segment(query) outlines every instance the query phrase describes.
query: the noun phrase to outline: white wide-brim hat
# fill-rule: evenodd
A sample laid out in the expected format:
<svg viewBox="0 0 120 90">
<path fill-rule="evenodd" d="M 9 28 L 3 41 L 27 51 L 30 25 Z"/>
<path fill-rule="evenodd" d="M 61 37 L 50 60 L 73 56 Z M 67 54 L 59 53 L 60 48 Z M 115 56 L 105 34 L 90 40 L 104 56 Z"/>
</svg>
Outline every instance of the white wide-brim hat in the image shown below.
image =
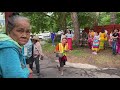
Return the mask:
<svg viewBox="0 0 120 90">
<path fill-rule="evenodd" d="M 38 36 L 33 36 L 33 38 L 31 39 L 39 41 L 40 40 Z"/>
</svg>

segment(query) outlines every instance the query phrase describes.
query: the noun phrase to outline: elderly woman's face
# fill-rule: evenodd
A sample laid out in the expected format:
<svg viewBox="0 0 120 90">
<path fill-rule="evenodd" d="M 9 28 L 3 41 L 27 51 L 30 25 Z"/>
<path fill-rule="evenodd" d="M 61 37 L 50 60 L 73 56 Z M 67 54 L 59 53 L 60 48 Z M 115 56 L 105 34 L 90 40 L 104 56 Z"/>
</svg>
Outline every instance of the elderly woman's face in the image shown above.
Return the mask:
<svg viewBox="0 0 120 90">
<path fill-rule="evenodd" d="M 30 23 L 28 21 L 24 20 L 18 20 L 17 22 L 16 20 L 16 25 L 14 29 L 10 31 L 10 37 L 17 42 L 18 42 L 19 45 L 25 45 L 28 41 L 30 37 Z"/>
</svg>

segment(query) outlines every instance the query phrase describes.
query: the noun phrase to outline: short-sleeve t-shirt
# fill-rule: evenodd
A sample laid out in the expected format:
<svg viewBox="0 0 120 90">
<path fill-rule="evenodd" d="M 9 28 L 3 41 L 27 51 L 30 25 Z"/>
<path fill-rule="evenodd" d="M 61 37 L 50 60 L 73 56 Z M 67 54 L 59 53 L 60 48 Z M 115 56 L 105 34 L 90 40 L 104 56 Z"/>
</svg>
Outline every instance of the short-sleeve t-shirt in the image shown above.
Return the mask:
<svg viewBox="0 0 120 90">
<path fill-rule="evenodd" d="M 116 37 L 120 35 L 118 33 L 114 33 L 113 32 L 112 36 Z M 115 41 L 117 41 L 117 38 L 114 38 L 116 39 L 112 39 Z"/>
</svg>

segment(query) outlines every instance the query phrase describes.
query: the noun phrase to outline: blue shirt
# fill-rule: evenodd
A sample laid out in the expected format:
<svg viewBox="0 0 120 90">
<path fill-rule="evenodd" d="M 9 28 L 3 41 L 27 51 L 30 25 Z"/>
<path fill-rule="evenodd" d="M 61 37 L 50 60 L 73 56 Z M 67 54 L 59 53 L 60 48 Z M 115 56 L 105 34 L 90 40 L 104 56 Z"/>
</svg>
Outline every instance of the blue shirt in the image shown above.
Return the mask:
<svg viewBox="0 0 120 90">
<path fill-rule="evenodd" d="M 55 37 L 55 33 L 51 33 L 51 39 L 53 40 Z"/>
<path fill-rule="evenodd" d="M 28 78 L 30 73 L 30 72 L 27 66 L 26 67 L 26 62 L 23 55 L 22 51 L 22 47 L 18 46 L 18 44 L 16 43 L 10 38 L 6 35 L 0 35 L 0 79 L 1 77 L 4 78 Z"/>
</svg>

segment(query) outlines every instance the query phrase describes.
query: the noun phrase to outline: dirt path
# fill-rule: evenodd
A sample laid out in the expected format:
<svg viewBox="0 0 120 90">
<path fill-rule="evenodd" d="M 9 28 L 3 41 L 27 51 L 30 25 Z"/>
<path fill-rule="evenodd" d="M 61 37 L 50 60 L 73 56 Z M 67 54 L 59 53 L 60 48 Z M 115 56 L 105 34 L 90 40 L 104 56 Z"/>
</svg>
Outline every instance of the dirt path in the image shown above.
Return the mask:
<svg viewBox="0 0 120 90">
<path fill-rule="evenodd" d="M 80 68 L 75 68 L 71 66 L 65 66 L 64 71 L 64 76 L 61 76 L 60 73 L 57 68 L 57 62 L 53 61 L 55 60 L 50 60 L 50 58 L 46 57 L 45 56 L 44 60 L 41 60 L 40 63 L 41 76 L 39 77 L 36 75 L 35 70 L 35 65 L 34 68 L 34 76 L 32 77 L 37 78 L 120 78 L 120 69 L 112 68 L 114 69 L 105 68 L 107 69 L 103 68 L 105 69 L 97 69 L 93 68 L 95 69 Z"/>
</svg>

